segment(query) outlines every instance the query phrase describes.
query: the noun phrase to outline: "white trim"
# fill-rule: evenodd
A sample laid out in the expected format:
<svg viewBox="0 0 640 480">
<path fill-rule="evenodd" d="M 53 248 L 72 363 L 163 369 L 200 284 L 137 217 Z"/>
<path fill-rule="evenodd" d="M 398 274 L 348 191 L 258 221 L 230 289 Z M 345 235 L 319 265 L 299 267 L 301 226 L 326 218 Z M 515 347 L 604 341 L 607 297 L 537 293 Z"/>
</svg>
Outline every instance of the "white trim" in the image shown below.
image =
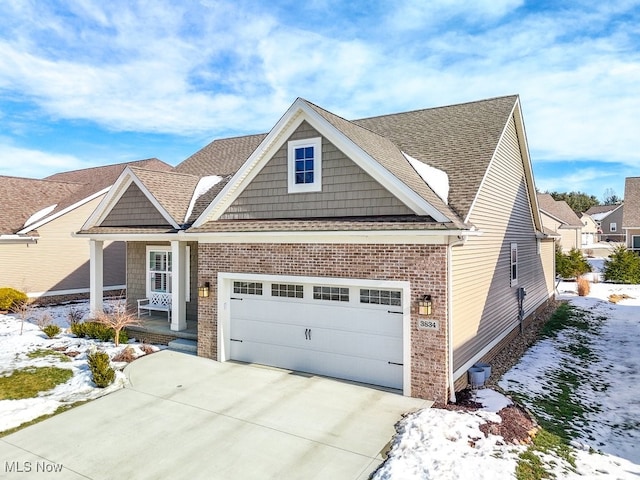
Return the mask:
<svg viewBox="0 0 640 480">
<path fill-rule="evenodd" d="M 146 280 L 145 293 L 147 297 L 151 294 L 150 287 L 149 253 L 152 251 L 162 251 L 171 253 L 172 249 L 171 245 L 146 245 L 145 262 L 145 270 Z M 185 301 L 189 303 L 191 294 L 190 275 L 190 248 L 187 244 L 185 254 L 185 268 L 183 274 L 185 277 Z M 173 279 L 173 259 L 172 264 L 171 276 Z M 176 237 L 174 241 L 178 240 Z"/>
<path fill-rule="evenodd" d="M 48 217 L 47 217 L 27 226 L 18 232 L 18 234 L 23 234 L 36 229 L 47 223 L 48 223 L 91 201 L 107 193 L 111 187 L 107 187 L 71 205 Z"/>
<path fill-rule="evenodd" d="M 34 292 L 28 292 L 27 295 L 29 298 L 44 297 L 64 295 L 70 295 L 77 294 L 90 293 L 90 288 L 80 288 L 78 289 L 71 289 L 54 291 Z M 109 291 L 122 290 L 126 290 L 126 285 L 116 285 L 112 286 L 107 286 L 103 287 L 103 292 Z"/>
<path fill-rule="evenodd" d="M 32 236 L 28 236 L 13 234 L 7 235 L 0 235 L 0 244 L 37 244 L 37 242 L 40 237 Z"/>
<path fill-rule="evenodd" d="M 100 225 L 105 219 L 126 192 L 132 183 L 135 183 L 138 187 L 161 215 L 173 228 L 180 229 L 180 226 L 162 206 L 130 168 L 126 167 L 116 181 L 107 194 L 81 228 L 81 230 L 86 230 L 94 226 Z"/>
<path fill-rule="evenodd" d="M 217 290 L 218 314 L 217 323 L 218 327 L 217 334 L 218 343 L 217 348 L 218 355 L 217 360 L 221 362 L 230 360 L 230 341 L 229 337 L 230 325 L 230 309 L 229 300 L 231 296 L 233 281 L 260 281 L 264 282 L 308 284 L 316 283 L 324 285 L 337 285 L 350 287 L 387 288 L 402 290 L 403 332 L 403 395 L 411 397 L 411 299 L 410 282 L 406 281 L 379 280 L 348 278 L 297 276 L 222 272 L 218 272 L 217 279 Z"/>
<path fill-rule="evenodd" d="M 303 121 L 307 121 L 313 128 L 384 187 L 418 215 L 428 215 L 438 222 L 449 222 L 449 219 L 386 169 L 358 146 L 344 134 L 321 116 L 302 99 L 297 99 L 224 188 L 194 223 L 193 227 L 198 227 L 210 220 L 217 220 L 241 193 L 284 143 L 285 139 L 289 138 Z"/>
<path fill-rule="evenodd" d="M 307 139 L 289 141 L 287 144 L 287 165 L 288 193 L 320 192 L 322 189 L 322 137 L 315 137 Z M 305 183 L 299 184 L 295 182 L 295 165 L 296 161 L 295 156 L 295 150 L 311 146 L 314 150 L 314 167 L 313 171 L 314 179 L 313 183 Z"/>
</svg>

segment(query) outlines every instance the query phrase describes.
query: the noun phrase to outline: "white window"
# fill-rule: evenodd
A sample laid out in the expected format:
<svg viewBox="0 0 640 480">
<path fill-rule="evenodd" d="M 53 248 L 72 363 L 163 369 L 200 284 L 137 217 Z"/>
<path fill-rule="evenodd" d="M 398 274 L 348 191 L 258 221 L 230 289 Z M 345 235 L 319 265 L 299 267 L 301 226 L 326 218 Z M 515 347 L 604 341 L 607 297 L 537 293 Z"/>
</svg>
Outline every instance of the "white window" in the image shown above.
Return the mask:
<svg viewBox="0 0 640 480">
<path fill-rule="evenodd" d="M 517 243 L 511 243 L 511 251 L 510 260 L 511 270 L 511 286 L 517 286 L 518 282 L 518 252 Z"/>
<path fill-rule="evenodd" d="M 360 303 L 369 304 L 375 304 L 397 306 L 401 306 L 401 292 L 393 290 L 364 289 L 363 289 L 360 289 Z"/>
<path fill-rule="evenodd" d="M 147 297 L 152 293 L 165 293 L 170 294 L 172 291 L 172 254 L 170 246 L 147 246 Z M 190 302 L 190 247 L 186 247 L 184 272 L 185 288 L 185 300 Z"/>
<path fill-rule="evenodd" d="M 304 298 L 304 290 L 303 285 L 287 284 L 278 284 L 274 283 L 272 286 L 272 296 L 282 297 L 297 298 Z"/>
<path fill-rule="evenodd" d="M 616 232 L 617 230 L 617 224 L 616 222 L 612 222 L 611 224 L 610 222 L 610 232 Z"/>
<path fill-rule="evenodd" d="M 259 282 L 251 282 L 237 281 L 233 283 L 233 292 L 236 294 L 259 295 L 263 295 L 263 284 Z"/>
<path fill-rule="evenodd" d="M 311 139 L 288 141 L 288 193 L 313 192 L 321 191 L 321 171 L 322 161 L 321 148 L 322 146 L 321 137 Z"/>
</svg>

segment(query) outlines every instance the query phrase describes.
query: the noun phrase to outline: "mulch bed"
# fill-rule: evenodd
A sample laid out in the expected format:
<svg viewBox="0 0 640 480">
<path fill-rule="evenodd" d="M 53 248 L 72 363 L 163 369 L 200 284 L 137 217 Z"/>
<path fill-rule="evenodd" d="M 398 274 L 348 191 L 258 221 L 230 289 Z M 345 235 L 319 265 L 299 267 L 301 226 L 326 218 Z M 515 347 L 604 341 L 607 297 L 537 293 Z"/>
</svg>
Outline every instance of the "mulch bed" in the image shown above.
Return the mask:
<svg viewBox="0 0 640 480">
<path fill-rule="evenodd" d="M 498 390 L 497 383 L 504 374 L 519 361 L 522 356 L 538 339 L 542 328 L 558 306 L 558 302 L 554 302 L 537 318 L 531 322 L 523 332 L 515 338 L 495 357 L 491 361 L 492 372 L 490 378 L 484 383 L 489 387 Z M 481 431 L 487 436 L 491 434 L 502 436 L 508 444 L 528 444 L 539 429 L 536 421 L 522 406 L 514 404 L 500 410 L 498 414 L 503 420 L 499 423 L 489 422 L 480 426 Z M 439 405 L 435 407 L 456 411 L 472 411 L 481 408 L 482 404 L 474 401 L 473 393 L 469 388 L 456 393 L 456 403 L 450 403 L 446 405 Z"/>
</svg>

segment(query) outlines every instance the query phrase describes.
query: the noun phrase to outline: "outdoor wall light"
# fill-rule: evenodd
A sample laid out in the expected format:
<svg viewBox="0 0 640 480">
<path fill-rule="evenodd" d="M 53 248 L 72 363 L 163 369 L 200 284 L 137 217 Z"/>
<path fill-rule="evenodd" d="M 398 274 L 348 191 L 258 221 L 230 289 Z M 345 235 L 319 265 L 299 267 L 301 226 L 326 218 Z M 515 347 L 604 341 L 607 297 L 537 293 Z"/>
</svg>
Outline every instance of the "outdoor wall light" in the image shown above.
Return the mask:
<svg viewBox="0 0 640 480">
<path fill-rule="evenodd" d="M 198 287 L 198 296 L 201 297 L 209 297 L 210 289 L 210 283 L 208 282 L 204 282 L 206 283 L 202 286 Z"/>
<path fill-rule="evenodd" d="M 432 300 L 431 295 L 424 295 L 422 299 L 418 301 L 418 311 L 419 315 L 431 315 L 432 311 Z"/>
</svg>

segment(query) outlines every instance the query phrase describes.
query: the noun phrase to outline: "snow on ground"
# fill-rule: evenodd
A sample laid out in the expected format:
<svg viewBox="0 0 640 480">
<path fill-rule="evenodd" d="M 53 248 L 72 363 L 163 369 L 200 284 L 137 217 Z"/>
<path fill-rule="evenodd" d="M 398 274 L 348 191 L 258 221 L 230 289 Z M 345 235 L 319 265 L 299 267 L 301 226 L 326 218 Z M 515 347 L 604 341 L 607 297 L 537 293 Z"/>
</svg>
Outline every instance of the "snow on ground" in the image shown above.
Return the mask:
<svg viewBox="0 0 640 480">
<path fill-rule="evenodd" d="M 21 335 L 21 321 L 15 314 L 0 315 L 0 375 L 5 376 L 10 375 L 12 371 L 27 367 L 53 366 L 72 370 L 74 374 L 70 380 L 34 398 L 15 400 L 0 400 L 0 432 L 12 428 L 46 414 L 52 414 L 58 407 L 79 401 L 97 398 L 123 387 L 125 382 L 125 375 L 120 371 L 116 371 L 116 381 L 107 388 L 97 388 L 92 381 L 87 361 L 87 355 L 92 347 L 108 353 L 112 357 L 124 349 L 126 345 L 115 347 L 114 343 L 78 338 L 68 333 L 62 333 L 50 340 L 36 324 L 25 320 Z M 72 308 L 88 312 L 88 304 L 81 304 L 33 309 L 32 318 L 33 322 L 46 313 L 52 318 L 54 323 L 62 327 L 67 327 L 67 312 Z M 65 362 L 53 356 L 30 358 L 26 354 L 42 349 L 59 349 L 68 352 L 79 352 L 76 356 Z M 145 355 L 140 349 L 132 345 L 137 356 Z"/>
<path fill-rule="evenodd" d="M 525 393 L 531 397 L 544 396 L 559 383 L 557 375 L 577 373 L 589 380 L 578 387 L 574 401 L 589 408 L 586 417 L 575 424 L 575 470 L 557 456 L 536 454 L 543 458 L 547 469 L 559 479 L 639 479 L 640 472 L 640 286 L 594 283 L 589 297 L 577 297 L 575 283 L 564 282 L 559 285 L 560 298 L 588 312 L 592 329 L 582 335 L 570 329 L 561 331 L 557 338 L 541 340 L 525 354 L 519 363 L 503 376 L 499 386 L 505 390 Z M 492 390 L 478 390 L 476 400 L 484 405 L 483 411 L 465 412 L 429 409 L 407 415 L 397 426 L 398 434 L 394 439 L 388 459 L 373 477 L 378 480 L 405 479 L 448 479 L 471 478 L 482 480 L 514 478 L 518 455 L 526 450 L 525 446 L 505 445 L 502 438 L 491 435 L 485 437 L 478 427 L 487 421 L 501 421 L 495 413 L 505 406 L 506 397 Z M 607 301 L 611 293 L 624 294 L 633 297 L 614 304 Z M 571 349 L 585 355 L 583 362 L 576 362 Z"/>
</svg>

